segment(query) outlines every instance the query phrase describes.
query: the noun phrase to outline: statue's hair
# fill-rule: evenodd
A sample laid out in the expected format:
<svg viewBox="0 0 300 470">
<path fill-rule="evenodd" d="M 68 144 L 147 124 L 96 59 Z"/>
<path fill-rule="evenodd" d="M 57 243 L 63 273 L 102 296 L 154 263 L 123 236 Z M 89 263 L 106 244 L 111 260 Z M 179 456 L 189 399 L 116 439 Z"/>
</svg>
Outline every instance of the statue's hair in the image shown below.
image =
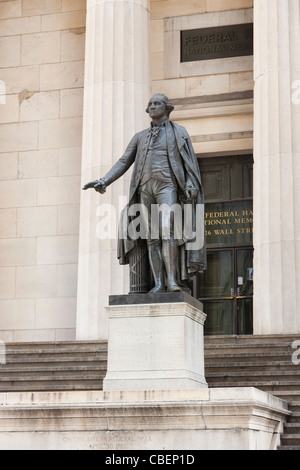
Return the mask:
<svg viewBox="0 0 300 470">
<path fill-rule="evenodd" d="M 161 93 L 155 93 L 157 94 L 153 95 L 158 97 L 162 100 L 165 105 L 168 116 L 170 115 L 170 114 L 174 109 L 174 107 L 167 96 Z M 149 106 L 150 100 L 149 102 L 146 111 L 148 114 L 149 112 Z"/>
</svg>

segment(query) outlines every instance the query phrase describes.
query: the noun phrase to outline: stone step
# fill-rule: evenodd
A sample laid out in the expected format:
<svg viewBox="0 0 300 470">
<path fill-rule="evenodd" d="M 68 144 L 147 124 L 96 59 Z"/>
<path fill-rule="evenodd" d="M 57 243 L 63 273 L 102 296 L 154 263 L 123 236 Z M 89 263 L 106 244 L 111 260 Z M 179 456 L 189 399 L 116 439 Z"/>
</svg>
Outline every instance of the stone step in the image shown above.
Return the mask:
<svg viewBox="0 0 300 470">
<path fill-rule="evenodd" d="M 296 434 L 288 434 L 284 433 L 281 437 L 281 446 L 295 446 L 300 448 L 300 435 Z"/>
<path fill-rule="evenodd" d="M 98 373 L 92 373 L 89 370 L 89 373 L 84 373 L 77 374 L 73 372 L 72 374 L 62 374 L 44 375 L 40 373 L 32 376 L 28 374 L 25 376 L 17 375 L 12 378 L 6 377 L 0 377 L 0 392 L 13 391 L 44 391 L 67 390 L 102 390 L 102 385 L 106 372 Z"/>
<path fill-rule="evenodd" d="M 287 422 L 285 425 L 285 432 L 286 434 L 290 434 L 294 435 L 298 434 L 299 440 L 300 442 L 300 420 L 296 421 L 298 422 Z"/>
<path fill-rule="evenodd" d="M 242 362 L 238 361 L 231 361 L 230 366 L 230 370 L 237 372 L 249 371 L 250 372 L 263 372 L 267 370 L 270 371 L 281 373 L 282 370 L 289 371 L 294 374 L 295 370 L 295 366 L 289 361 L 274 361 L 258 362 L 248 361 Z M 224 375 L 229 369 L 228 363 L 224 360 L 225 361 L 212 362 L 205 360 L 205 368 L 207 375 L 215 373 L 216 374 Z"/>
<path fill-rule="evenodd" d="M 89 379 L 87 378 L 83 380 L 73 378 L 71 383 L 66 383 L 66 380 L 54 381 L 50 381 L 45 380 L 37 381 L 35 380 L 31 382 L 27 381 L 23 382 L 11 382 L 9 388 L 0 382 L 0 393 L 9 391 L 20 392 L 27 392 L 30 390 L 31 392 L 40 391 L 42 392 L 47 391 L 71 391 L 78 390 L 76 391 L 89 390 L 102 390 L 103 377 L 96 381 L 95 379 Z"/>
<path fill-rule="evenodd" d="M 220 381 L 213 382 L 207 378 L 206 378 L 210 388 L 235 387 L 249 387 L 249 386 L 271 393 L 275 396 L 277 396 L 276 392 L 280 393 L 283 391 L 299 391 L 299 381 L 290 381 L 288 382 L 280 380 L 266 381 L 260 380 L 262 381 L 250 381 L 252 380 L 244 381 L 232 381 L 228 380 Z"/>
<path fill-rule="evenodd" d="M 300 336 L 299 335 L 288 338 L 285 338 L 280 341 L 274 340 L 274 338 L 270 337 L 264 340 L 265 341 L 246 339 L 243 335 L 234 341 L 229 340 L 227 341 L 219 342 L 218 339 L 211 340 L 211 337 L 204 337 L 204 342 L 205 348 L 224 349 L 229 348 L 248 348 L 252 350 L 263 347 L 268 348 L 270 347 L 279 348 L 292 346 L 296 340 L 299 340 Z"/>
<path fill-rule="evenodd" d="M 84 377 L 84 375 L 88 372 L 91 374 L 97 374 L 100 372 L 105 373 L 107 368 L 105 363 L 101 364 L 97 364 L 97 367 L 83 364 L 74 366 L 75 365 L 67 365 L 57 364 L 51 369 L 39 366 L 35 367 L 6 367 L 5 372 L 5 378 L 0 377 L 0 381 L 4 380 L 10 377 L 34 377 L 38 374 L 42 373 L 46 376 L 50 376 L 63 374 L 67 376 L 76 372 Z"/>
<path fill-rule="evenodd" d="M 71 349 L 69 350 L 54 350 L 46 349 L 45 351 L 41 350 L 6 350 L 6 355 L 8 359 L 26 359 L 30 360 L 30 358 L 35 358 L 39 359 L 42 354 L 44 359 L 50 358 L 71 357 L 77 357 L 79 358 L 83 356 L 93 357 L 97 356 L 101 357 L 107 355 L 107 348 L 102 350 L 94 350 L 90 349 L 82 350 L 75 351 Z"/>
<path fill-rule="evenodd" d="M 291 391 L 285 390 L 281 390 L 276 392 L 276 396 L 277 396 L 282 399 L 289 402 L 291 406 L 292 406 L 294 403 L 296 407 L 300 401 L 300 387 L 299 390 Z"/>
<path fill-rule="evenodd" d="M 46 343 L 5 343 L 7 357 L 23 358 L 36 357 L 38 358 L 42 354 L 44 358 L 55 356 L 65 355 L 66 356 L 80 357 L 83 355 L 88 355 L 107 354 L 107 342 L 95 342 L 91 343 L 79 342 L 73 342 L 51 343 L 44 342 Z"/>
<path fill-rule="evenodd" d="M 35 351 L 40 350 L 44 352 L 48 349 L 55 351 L 60 350 L 70 350 L 72 349 L 76 351 L 81 350 L 100 350 L 102 349 L 107 350 L 107 341 L 96 340 L 92 341 L 93 340 L 82 341 L 65 341 L 55 342 L 51 341 L 47 342 L 31 342 L 9 343 L 5 343 L 7 349 L 20 350 L 24 351 L 29 350 Z"/>
<path fill-rule="evenodd" d="M 290 404 L 289 408 L 292 412 L 292 415 L 290 417 L 289 422 L 294 424 L 296 423 L 300 423 L 300 407 L 294 407 Z"/>
<path fill-rule="evenodd" d="M 298 446 L 290 446 L 286 445 L 288 446 L 279 446 L 277 450 L 282 451 L 300 451 L 300 445 Z"/>
<path fill-rule="evenodd" d="M 278 335 L 223 335 L 210 335 L 204 337 L 205 345 L 210 345 L 208 344 L 216 345 L 217 348 L 223 345 L 232 345 L 249 344 L 253 345 L 270 343 L 271 342 L 276 344 L 281 343 L 291 343 L 296 340 L 300 340 L 300 334 L 282 334 Z"/>
<path fill-rule="evenodd" d="M 40 359 L 42 354 L 43 359 L 66 357 L 64 358 L 72 357 L 76 358 L 85 357 L 102 357 L 100 356 L 106 357 L 107 353 L 107 350 L 99 351 L 88 350 L 84 351 L 75 351 L 71 350 L 67 351 L 58 351 L 54 350 L 54 351 L 49 350 L 43 351 L 44 350 L 34 351 L 29 351 L 27 350 L 23 352 L 21 351 L 6 351 L 6 357 L 13 360 L 16 359 L 21 359 L 30 360 L 30 358 L 35 358 Z"/>
<path fill-rule="evenodd" d="M 102 367 L 107 367 L 107 355 L 103 356 L 85 357 L 76 358 L 72 357 L 54 357 L 46 358 L 42 357 L 38 358 L 25 358 L 15 359 L 7 358 L 5 366 L 5 370 L 16 368 L 14 369 L 23 368 L 27 366 L 31 368 L 41 367 L 48 368 L 53 368 L 61 366 L 67 367 L 78 366 L 82 366 L 86 365 L 92 367 L 97 367 L 98 363 Z M 0 364 L 0 371 L 2 366 Z"/>
<path fill-rule="evenodd" d="M 234 346 L 228 345 L 219 345 L 217 348 L 212 345 L 205 345 L 205 357 L 221 357 L 225 355 L 239 356 L 241 353 L 241 357 L 245 357 L 249 356 L 256 357 L 264 357 L 268 356 L 273 357 L 282 355 L 291 357 L 295 349 L 292 348 L 292 344 L 285 343 L 279 344 L 275 344 L 270 343 L 263 345 L 239 344 Z"/>
<path fill-rule="evenodd" d="M 205 374 L 207 380 L 219 379 L 230 380 L 238 380 L 242 378 L 248 378 L 251 380 L 257 380 L 256 377 L 262 377 L 266 381 L 269 376 L 271 381 L 275 377 L 283 377 L 288 380 L 298 378 L 298 382 L 300 386 L 300 370 L 271 370 L 267 369 L 260 371 L 249 371 L 248 369 L 243 371 L 239 371 L 226 369 L 222 372 L 212 372 L 207 369 Z"/>
<path fill-rule="evenodd" d="M 59 371 L 56 371 L 51 374 L 46 374 L 42 375 L 41 373 L 32 375 L 29 373 L 24 374 L 26 375 L 19 374 L 13 377 L 13 379 L 9 377 L 1 377 L 0 384 L 7 382 L 13 382 L 15 383 L 20 381 L 24 382 L 25 381 L 31 382 L 35 380 L 38 381 L 45 381 L 68 380 L 94 380 L 95 378 L 104 377 L 107 371 L 101 373 L 98 371 L 89 371 L 83 375 L 82 373 L 76 373 L 76 371 L 69 371 L 67 374 L 64 370 L 60 375 Z"/>
<path fill-rule="evenodd" d="M 265 351 L 258 354 L 255 350 L 250 352 L 244 352 L 243 348 L 237 349 L 232 349 L 227 353 L 221 350 L 214 350 L 212 347 L 211 350 L 205 348 L 205 359 L 207 363 L 212 363 L 217 360 L 229 364 L 230 359 L 235 359 L 241 361 L 246 361 L 250 359 L 253 362 L 260 362 L 274 360 L 272 361 L 289 360 L 292 364 L 292 351 L 288 349 L 281 349 L 278 351 L 271 350 L 267 352 Z"/>
</svg>

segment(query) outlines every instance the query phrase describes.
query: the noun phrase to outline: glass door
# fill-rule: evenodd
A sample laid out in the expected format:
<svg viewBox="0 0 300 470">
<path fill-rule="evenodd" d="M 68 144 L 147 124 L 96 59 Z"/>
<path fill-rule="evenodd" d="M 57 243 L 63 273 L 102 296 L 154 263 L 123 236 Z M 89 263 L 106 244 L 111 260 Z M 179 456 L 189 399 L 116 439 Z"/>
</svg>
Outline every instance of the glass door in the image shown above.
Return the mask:
<svg viewBox="0 0 300 470">
<path fill-rule="evenodd" d="M 204 310 L 207 315 L 205 326 L 205 334 L 233 334 L 233 320 L 234 316 L 233 303 L 233 297 L 234 273 L 233 269 L 234 259 L 234 253 L 232 249 L 227 250 L 216 250 L 207 252 L 207 270 L 200 277 L 198 297 L 204 304 Z"/>
<path fill-rule="evenodd" d="M 207 315 L 205 326 L 205 334 L 212 335 L 248 334 L 252 334 L 252 309 L 253 287 L 253 248 L 229 248 L 227 249 L 219 249 L 209 250 L 207 254 L 208 268 L 200 277 L 198 284 L 198 291 L 197 296 L 204 305 L 204 311 Z"/>
<path fill-rule="evenodd" d="M 246 248 L 244 249 L 236 249 L 236 280 L 235 278 L 236 286 L 235 292 L 236 298 L 236 305 L 235 309 L 237 313 L 237 319 L 236 324 L 237 334 L 253 334 L 252 320 L 253 304 L 253 248 Z"/>
<path fill-rule="evenodd" d="M 207 269 L 203 274 L 195 276 L 193 284 L 193 295 L 204 303 L 204 310 L 207 315 L 205 323 L 205 335 L 233 335 L 252 334 L 253 270 L 253 155 L 235 155 L 233 156 L 222 156 L 199 158 L 199 164 L 204 188 L 205 202 L 205 233 L 207 252 Z"/>
</svg>

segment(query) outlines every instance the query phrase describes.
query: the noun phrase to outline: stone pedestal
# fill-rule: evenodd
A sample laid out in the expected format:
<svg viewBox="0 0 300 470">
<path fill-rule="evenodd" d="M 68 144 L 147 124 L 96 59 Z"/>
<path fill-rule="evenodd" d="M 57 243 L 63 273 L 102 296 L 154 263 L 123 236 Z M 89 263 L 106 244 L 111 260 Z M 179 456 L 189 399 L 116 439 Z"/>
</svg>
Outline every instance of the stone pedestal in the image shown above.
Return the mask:
<svg viewBox="0 0 300 470">
<path fill-rule="evenodd" d="M 202 304 L 184 292 L 151 295 L 145 294 L 110 297 L 110 305 L 107 309 L 109 315 L 108 370 L 103 385 L 103 390 L 161 390 L 207 388 L 204 372 L 204 358 L 203 327 L 206 316 L 202 311 Z"/>
</svg>

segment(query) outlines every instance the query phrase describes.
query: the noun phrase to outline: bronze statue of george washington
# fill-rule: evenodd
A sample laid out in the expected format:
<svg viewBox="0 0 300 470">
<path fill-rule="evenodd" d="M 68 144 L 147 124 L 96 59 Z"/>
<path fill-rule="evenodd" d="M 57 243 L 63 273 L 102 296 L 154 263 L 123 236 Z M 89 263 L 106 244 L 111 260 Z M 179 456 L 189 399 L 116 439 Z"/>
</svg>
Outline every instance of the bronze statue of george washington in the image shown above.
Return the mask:
<svg viewBox="0 0 300 470">
<path fill-rule="evenodd" d="M 143 238 L 125 235 L 119 231 L 118 256 L 120 264 L 130 264 L 131 255 L 137 247 L 145 252 L 150 266 L 151 281 L 148 285 L 151 293 L 172 292 L 187 290 L 185 284 L 196 273 L 206 269 L 206 253 L 204 239 L 204 197 L 199 167 L 190 138 L 185 128 L 168 119 L 174 108 L 167 97 L 162 94 L 155 94 L 150 100 L 146 110 L 152 121 L 150 127 L 136 134 L 130 142 L 124 154 L 104 177 L 86 184 L 82 189 L 94 188 L 97 192 L 104 193 L 107 187 L 119 178 L 134 164 L 130 186 L 129 203 L 124 214 L 129 224 L 131 218 L 127 211 L 136 204 L 143 208 L 141 215 L 146 234 Z M 159 215 L 159 230 L 153 230 L 153 207 L 164 208 Z M 177 235 L 176 228 L 185 224 L 185 228 Z M 173 211 L 174 207 L 180 208 L 179 212 Z M 189 212 L 188 218 L 183 216 Z M 166 208 L 173 210 L 168 212 Z"/>
</svg>

